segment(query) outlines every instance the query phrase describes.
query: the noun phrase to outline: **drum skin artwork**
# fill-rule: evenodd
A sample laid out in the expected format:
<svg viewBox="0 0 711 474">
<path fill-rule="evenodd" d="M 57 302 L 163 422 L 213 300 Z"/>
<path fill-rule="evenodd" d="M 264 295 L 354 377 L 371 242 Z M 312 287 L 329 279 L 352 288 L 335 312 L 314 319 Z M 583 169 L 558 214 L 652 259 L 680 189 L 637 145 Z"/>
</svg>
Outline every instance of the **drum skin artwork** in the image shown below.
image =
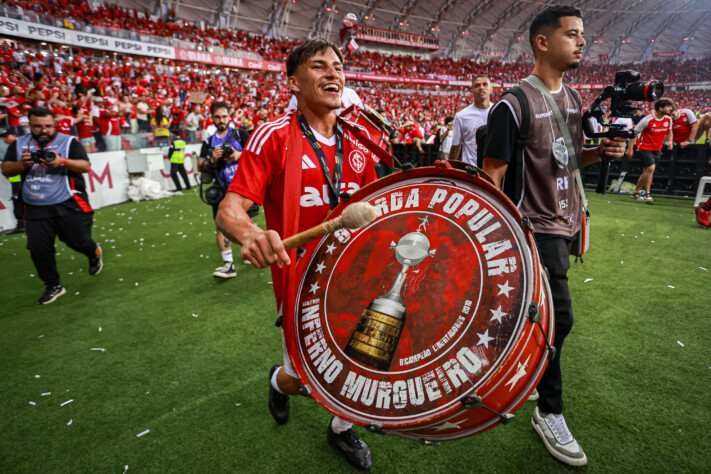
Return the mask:
<svg viewBox="0 0 711 474">
<path fill-rule="evenodd" d="M 300 263 L 303 273 L 290 316 L 284 319 L 284 330 L 291 360 L 304 392 L 332 413 L 376 433 L 390 434 L 427 443 L 468 437 L 509 421 L 537 385 L 550 357 L 555 357 L 552 302 L 545 272 L 539 260 L 530 223 L 476 168 L 456 169 L 441 162 L 435 167 L 411 169 L 385 177 L 357 191 L 349 202 L 368 202 L 378 209 L 378 217 L 365 227 L 353 230 L 342 229 L 313 243 Z M 331 215 L 336 217 L 348 204 L 341 204 Z"/>
</svg>

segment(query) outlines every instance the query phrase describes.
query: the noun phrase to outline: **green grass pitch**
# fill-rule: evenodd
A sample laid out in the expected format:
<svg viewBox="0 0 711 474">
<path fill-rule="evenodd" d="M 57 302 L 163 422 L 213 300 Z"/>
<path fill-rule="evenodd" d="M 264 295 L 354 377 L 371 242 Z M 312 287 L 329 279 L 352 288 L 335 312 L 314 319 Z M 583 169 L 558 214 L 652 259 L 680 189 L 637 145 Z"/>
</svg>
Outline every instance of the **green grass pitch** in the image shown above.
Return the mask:
<svg viewBox="0 0 711 474">
<path fill-rule="evenodd" d="M 238 278 L 218 282 L 210 274 L 220 264 L 210 211 L 193 192 L 161 201 L 128 203 L 97 211 L 93 234 L 105 251 L 105 268 L 99 276 L 89 277 L 85 258 L 58 242 L 58 266 L 67 294 L 46 307 L 35 304 L 43 289 L 25 247 L 25 236 L 0 236 L 2 307 L 0 314 L 0 470 L 4 472 L 51 473 L 100 472 L 184 472 L 345 472 L 351 467 L 327 443 L 325 433 L 330 416 L 310 399 L 293 398 L 290 423 L 277 427 L 267 411 L 267 372 L 281 357 L 280 334 L 274 326 L 275 311 L 270 272 L 238 263 Z M 591 196 L 592 244 L 584 264 L 573 264 L 569 275 L 576 321 L 564 351 L 564 398 L 568 423 L 590 460 L 585 470 L 597 472 L 711 472 L 711 307 L 711 231 L 696 225 L 690 200 L 656 198 L 653 204 L 637 203 L 627 196 Z M 573 470 L 551 459 L 529 423 L 534 403 L 525 403 L 513 422 L 477 436 L 433 447 L 358 430 L 371 447 L 375 472 L 561 472 Z"/>
</svg>

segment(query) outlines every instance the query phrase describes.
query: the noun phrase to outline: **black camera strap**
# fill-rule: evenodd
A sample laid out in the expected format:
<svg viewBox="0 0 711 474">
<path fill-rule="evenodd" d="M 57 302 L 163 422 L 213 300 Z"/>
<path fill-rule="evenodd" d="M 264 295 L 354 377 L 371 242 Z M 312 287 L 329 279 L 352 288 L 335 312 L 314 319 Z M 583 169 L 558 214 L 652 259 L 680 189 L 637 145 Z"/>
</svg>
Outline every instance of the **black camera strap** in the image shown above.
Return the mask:
<svg viewBox="0 0 711 474">
<path fill-rule="evenodd" d="M 329 187 L 329 194 L 330 208 L 333 209 L 338 205 L 340 194 L 340 186 L 342 178 L 343 148 L 343 137 L 341 132 L 336 126 L 336 148 L 334 169 L 332 178 L 331 176 L 329 164 L 324 152 L 320 144 L 316 139 L 314 134 L 303 115 L 299 112 L 298 114 L 299 124 L 304 134 L 309 142 L 321 165 L 325 177 Z"/>
</svg>

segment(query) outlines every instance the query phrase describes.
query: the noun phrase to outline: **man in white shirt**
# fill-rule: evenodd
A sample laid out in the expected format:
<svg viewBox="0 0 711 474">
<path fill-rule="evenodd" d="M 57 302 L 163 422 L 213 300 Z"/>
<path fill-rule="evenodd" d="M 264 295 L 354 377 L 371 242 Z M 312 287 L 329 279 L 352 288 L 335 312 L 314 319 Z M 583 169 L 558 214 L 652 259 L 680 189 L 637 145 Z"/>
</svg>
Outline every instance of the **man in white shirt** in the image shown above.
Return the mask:
<svg viewBox="0 0 711 474">
<path fill-rule="evenodd" d="M 201 113 L 201 105 L 199 104 L 194 105 L 192 110 L 187 116 L 185 120 L 185 127 L 187 138 L 188 143 L 197 143 L 197 131 L 201 121 L 205 120 Z"/>
<path fill-rule="evenodd" d="M 450 151 L 450 160 L 459 159 L 460 150 L 462 152 L 461 160 L 469 164 L 477 166 L 477 151 L 476 132 L 479 127 L 486 124 L 488 115 L 491 108 L 490 98 L 492 89 L 489 78 L 485 75 L 477 75 L 472 80 L 472 84 L 471 91 L 474 98 L 474 103 L 457 113 L 454 120 L 452 147 Z"/>
</svg>

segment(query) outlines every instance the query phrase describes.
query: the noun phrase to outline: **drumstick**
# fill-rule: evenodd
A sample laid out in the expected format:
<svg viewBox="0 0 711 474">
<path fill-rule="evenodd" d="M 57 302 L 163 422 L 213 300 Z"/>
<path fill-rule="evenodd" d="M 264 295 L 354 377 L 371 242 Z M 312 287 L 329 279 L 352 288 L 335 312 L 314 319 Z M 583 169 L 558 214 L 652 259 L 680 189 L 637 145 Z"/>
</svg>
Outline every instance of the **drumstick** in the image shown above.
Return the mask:
<svg viewBox="0 0 711 474">
<path fill-rule="evenodd" d="M 313 240 L 319 238 L 343 228 L 354 229 L 359 228 L 373 221 L 377 216 L 377 211 L 375 207 L 367 203 L 360 202 L 347 206 L 341 215 L 331 220 L 326 221 L 312 228 L 287 238 L 283 242 L 285 249 L 289 250 L 300 247 Z"/>
</svg>

